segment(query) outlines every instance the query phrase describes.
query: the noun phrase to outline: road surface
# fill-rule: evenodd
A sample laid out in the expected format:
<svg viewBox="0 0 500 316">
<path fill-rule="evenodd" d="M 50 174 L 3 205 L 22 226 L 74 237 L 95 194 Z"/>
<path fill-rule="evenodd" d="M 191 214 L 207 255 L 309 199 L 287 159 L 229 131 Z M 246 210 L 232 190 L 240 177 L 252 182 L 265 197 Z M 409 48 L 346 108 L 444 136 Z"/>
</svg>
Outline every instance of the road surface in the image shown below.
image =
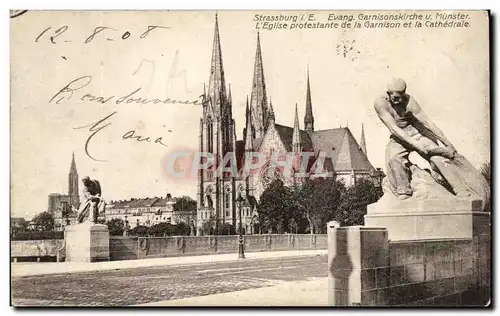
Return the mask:
<svg viewBox="0 0 500 316">
<path fill-rule="evenodd" d="M 315 277 L 327 277 L 327 255 L 318 255 L 306 257 L 243 260 L 239 261 L 142 268 L 126 269 L 92 272 L 22 277 L 16 277 L 12 279 L 12 301 L 15 306 L 121 306 L 141 304 L 153 302 L 230 292 L 276 285 L 288 281 L 300 281 Z"/>
</svg>

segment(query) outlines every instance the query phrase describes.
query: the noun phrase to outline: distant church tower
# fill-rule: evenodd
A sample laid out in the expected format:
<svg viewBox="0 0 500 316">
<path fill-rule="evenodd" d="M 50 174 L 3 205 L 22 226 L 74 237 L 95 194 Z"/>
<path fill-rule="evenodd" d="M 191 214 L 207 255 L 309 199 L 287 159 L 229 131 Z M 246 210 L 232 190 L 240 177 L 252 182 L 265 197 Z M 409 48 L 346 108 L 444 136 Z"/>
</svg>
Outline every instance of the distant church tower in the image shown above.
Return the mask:
<svg viewBox="0 0 500 316">
<path fill-rule="evenodd" d="M 78 175 L 75 160 L 74 153 L 73 153 L 68 179 L 68 195 L 70 198 L 70 205 L 71 205 L 77 208 L 79 205 L 79 196 Z"/>
</svg>

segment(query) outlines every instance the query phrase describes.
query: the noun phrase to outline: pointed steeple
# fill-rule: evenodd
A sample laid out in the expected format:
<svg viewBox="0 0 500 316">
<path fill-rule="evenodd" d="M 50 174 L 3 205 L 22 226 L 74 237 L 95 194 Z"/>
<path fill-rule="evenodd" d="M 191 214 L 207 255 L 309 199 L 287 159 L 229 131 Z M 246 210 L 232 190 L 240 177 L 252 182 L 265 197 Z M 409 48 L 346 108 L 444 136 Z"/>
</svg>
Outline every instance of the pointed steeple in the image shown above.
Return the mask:
<svg viewBox="0 0 500 316">
<path fill-rule="evenodd" d="M 292 151 L 295 152 L 300 152 L 301 150 L 300 146 L 301 142 L 300 137 L 300 130 L 297 105 L 296 103 L 295 109 L 295 113 L 294 124 L 292 142 Z"/>
<path fill-rule="evenodd" d="M 365 139 L 364 126 L 362 122 L 361 131 L 360 146 L 362 151 L 367 155 L 366 143 Z"/>
<path fill-rule="evenodd" d="M 73 151 L 72 157 L 69 174 L 68 177 L 68 194 L 70 197 L 70 205 L 77 207 L 79 204 L 79 196 L 78 179 L 78 175 L 76 167 L 74 152 Z"/>
<path fill-rule="evenodd" d="M 258 138 L 263 136 L 266 128 L 268 111 L 267 104 L 266 87 L 265 83 L 263 66 L 261 49 L 260 40 L 260 35 L 261 34 L 257 33 L 257 45 L 255 57 L 252 90 L 250 101 L 250 107 L 252 118 L 252 122 L 255 128 L 256 136 L 254 136 Z"/>
<path fill-rule="evenodd" d="M 74 152 L 72 154 L 72 160 L 71 162 L 69 174 L 72 175 L 78 175 L 76 167 Z"/>
<path fill-rule="evenodd" d="M 268 121 L 268 125 L 276 123 L 275 122 L 275 116 L 272 104 L 271 98 L 270 96 L 269 103 L 269 112 Z"/>
<path fill-rule="evenodd" d="M 309 69 L 308 67 L 307 76 L 307 82 L 306 103 L 306 108 L 304 120 L 304 126 L 306 132 L 311 133 L 314 131 L 314 118 L 312 108 L 311 96 L 310 85 L 309 73 Z"/>
<path fill-rule="evenodd" d="M 245 140 L 245 150 L 248 151 L 253 151 L 253 131 L 251 111 L 249 107 L 248 99 L 248 95 L 247 97 L 246 106 L 246 117 L 245 136 L 244 134 Z"/>
<path fill-rule="evenodd" d="M 215 18 L 215 25 L 213 45 L 210 76 L 208 91 L 208 100 L 210 100 L 215 115 L 219 116 L 224 106 L 223 104 L 226 99 L 225 80 L 223 67 L 222 56 L 219 32 L 218 21 L 218 17 L 216 13 Z"/>
</svg>

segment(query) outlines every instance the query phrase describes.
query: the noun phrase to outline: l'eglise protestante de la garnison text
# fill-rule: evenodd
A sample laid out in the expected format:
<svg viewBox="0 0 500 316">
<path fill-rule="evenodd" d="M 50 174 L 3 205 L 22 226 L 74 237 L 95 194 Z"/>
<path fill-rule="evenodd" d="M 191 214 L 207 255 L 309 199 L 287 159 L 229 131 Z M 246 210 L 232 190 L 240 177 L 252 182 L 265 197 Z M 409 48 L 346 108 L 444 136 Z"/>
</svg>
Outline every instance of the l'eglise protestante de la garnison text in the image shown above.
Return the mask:
<svg viewBox="0 0 500 316">
<path fill-rule="evenodd" d="M 371 29 L 396 28 L 465 28 L 470 27 L 470 17 L 468 13 L 455 12 L 451 13 L 441 12 L 436 13 L 418 12 L 364 13 L 339 13 L 318 12 L 314 13 L 282 14 L 255 14 L 253 19 L 256 30 L 289 30 L 312 29 L 326 29 L 367 28 Z"/>
</svg>

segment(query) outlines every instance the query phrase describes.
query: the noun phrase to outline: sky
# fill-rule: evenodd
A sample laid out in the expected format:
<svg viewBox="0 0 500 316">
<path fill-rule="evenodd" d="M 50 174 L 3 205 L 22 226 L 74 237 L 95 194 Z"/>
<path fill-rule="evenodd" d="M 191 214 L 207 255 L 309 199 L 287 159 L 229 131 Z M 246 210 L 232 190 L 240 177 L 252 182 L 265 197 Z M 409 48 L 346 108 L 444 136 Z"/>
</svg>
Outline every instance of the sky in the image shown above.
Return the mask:
<svg viewBox="0 0 500 316">
<path fill-rule="evenodd" d="M 100 181 L 104 198 L 109 200 L 171 195 L 196 195 L 196 179 L 173 179 L 165 175 L 163 164 L 166 155 L 180 149 L 196 150 L 198 146 L 199 120 L 203 112 L 200 105 L 172 104 L 100 103 L 81 98 L 86 95 L 119 98 L 141 87 L 137 96 L 152 99 L 196 100 L 209 80 L 215 12 L 130 11 L 114 12 L 29 11 L 11 22 L 11 215 L 29 218 L 47 209 L 48 193 L 67 193 L 69 167 L 73 151 L 80 178 L 87 175 Z M 387 82 L 394 77 L 404 78 L 408 85 L 408 91 L 462 154 L 477 167 L 490 159 L 489 71 L 488 22 L 485 12 L 470 12 L 470 28 L 331 29 L 259 30 L 267 92 L 272 99 L 277 123 L 292 126 L 295 106 L 297 102 L 301 128 L 305 111 L 307 68 L 310 75 L 315 130 L 348 126 L 358 140 L 364 123 L 368 156 L 374 166 L 383 167 L 389 133 L 374 113 L 373 100 L 384 93 Z M 219 16 L 220 37 L 226 82 L 231 84 L 233 107 L 238 139 L 242 139 L 246 96 L 250 96 L 256 44 L 255 14 L 299 14 L 303 12 L 274 12 L 220 11 Z M 105 122 L 111 124 L 99 131 L 89 142 L 89 152 L 98 162 L 86 155 L 85 146 L 91 125 L 113 113 Z M 151 138 L 152 143 L 139 142 L 121 137 L 131 129 L 138 135 Z M 82 77 L 78 91 L 57 93 L 72 81 Z M 315 13 L 318 20 L 326 20 L 331 11 Z M 354 48 L 344 56 L 338 47 Z M 142 36 L 149 26 L 162 26 Z M 96 27 L 110 27 L 93 36 Z M 164 146 L 153 141 L 160 137 Z"/>
</svg>

